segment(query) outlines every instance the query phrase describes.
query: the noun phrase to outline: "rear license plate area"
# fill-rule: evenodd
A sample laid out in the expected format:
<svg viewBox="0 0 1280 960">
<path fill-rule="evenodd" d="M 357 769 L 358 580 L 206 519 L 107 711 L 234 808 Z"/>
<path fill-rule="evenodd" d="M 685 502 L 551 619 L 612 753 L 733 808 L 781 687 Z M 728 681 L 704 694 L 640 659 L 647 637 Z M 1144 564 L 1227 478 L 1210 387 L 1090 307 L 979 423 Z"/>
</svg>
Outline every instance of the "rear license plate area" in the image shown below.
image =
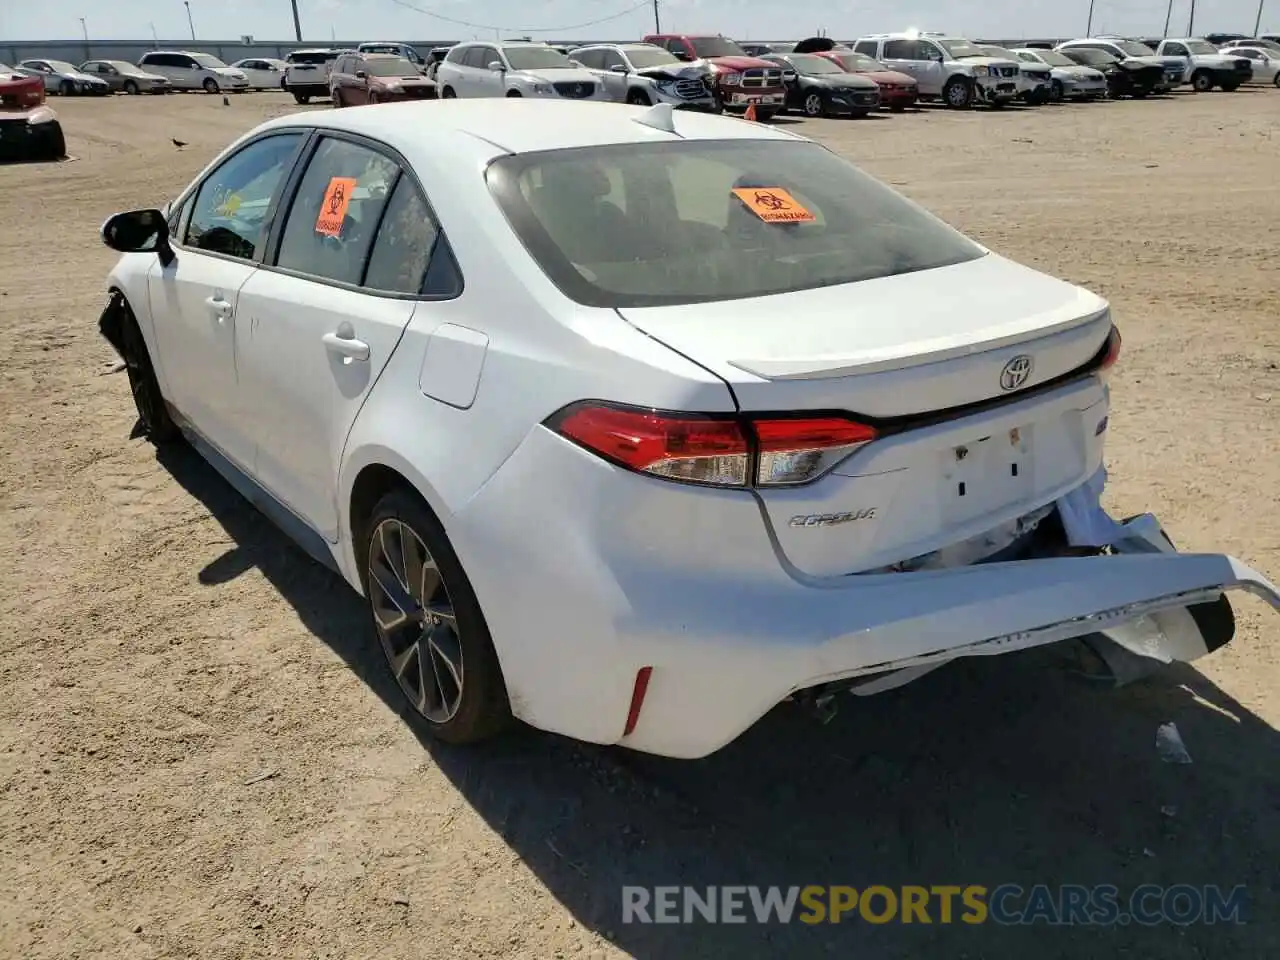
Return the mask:
<svg viewBox="0 0 1280 960">
<path fill-rule="evenodd" d="M 1035 478 L 1033 468 L 1034 426 L 1024 426 L 968 442 L 940 452 L 939 474 L 942 478 L 941 515 L 944 522 L 949 524 L 962 523 L 1027 499 L 1035 492 Z"/>
</svg>

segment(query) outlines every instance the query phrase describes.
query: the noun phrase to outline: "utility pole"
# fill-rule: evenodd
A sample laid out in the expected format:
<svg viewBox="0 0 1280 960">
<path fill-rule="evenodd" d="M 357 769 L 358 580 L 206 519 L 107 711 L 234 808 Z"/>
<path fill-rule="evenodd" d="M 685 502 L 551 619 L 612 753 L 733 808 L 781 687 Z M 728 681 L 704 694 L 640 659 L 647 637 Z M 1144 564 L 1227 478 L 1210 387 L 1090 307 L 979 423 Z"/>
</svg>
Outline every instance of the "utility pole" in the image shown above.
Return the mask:
<svg viewBox="0 0 1280 960">
<path fill-rule="evenodd" d="M 86 18 L 80 16 L 79 20 L 82 27 L 82 31 L 84 39 L 87 43 L 89 38 L 87 31 Z"/>
<path fill-rule="evenodd" d="M 295 37 L 298 42 L 302 42 L 302 35 L 297 0 L 291 0 L 293 18 L 295 30 Z"/>
<path fill-rule="evenodd" d="M 1091 37 L 1091 28 L 1094 9 L 1094 0 L 1090 0 L 1087 25 L 1086 30 L 1086 37 Z"/>
<path fill-rule="evenodd" d="M 1191 0 L 1188 25 L 1186 37 L 1194 37 L 1195 0 Z"/>
<path fill-rule="evenodd" d="M 1163 36 L 1166 38 L 1168 37 L 1170 23 L 1172 14 L 1173 0 L 1169 0 L 1164 28 Z"/>
<path fill-rule="evenodd" d="M 1265 0 L 1259 0 L 1257 16 L 1255 22 L 1255 28 L 1253 33 L 1253 37 L 1257 37 L 1260 28 Z"/>
<path fill-rule="evenodd" d="M 659 10 L 659 0 L 653 0 L 652 4 L 654 17 L 654 30 L 655 34 L 660 34 L 661 30 Z"/>
<path fill-rule="evenodd" d="M 196 36 L 193 23 L 189 0 L 184 0 L 184 6 L 186 11 L 192 41 L 196 40 Z"/>
</svg>

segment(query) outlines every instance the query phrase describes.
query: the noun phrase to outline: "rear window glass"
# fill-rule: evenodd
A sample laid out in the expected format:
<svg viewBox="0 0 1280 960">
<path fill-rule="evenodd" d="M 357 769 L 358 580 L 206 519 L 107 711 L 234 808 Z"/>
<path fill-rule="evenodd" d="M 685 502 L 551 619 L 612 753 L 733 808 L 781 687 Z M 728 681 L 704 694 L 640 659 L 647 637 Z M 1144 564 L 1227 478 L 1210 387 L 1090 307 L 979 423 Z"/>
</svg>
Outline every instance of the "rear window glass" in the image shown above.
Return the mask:
<svg viewBox="0 0 1280 960">
<path fill-rule="evenodd" d="M 287 58 L 289 63 L 300 64 L 323 64 L 329 61 L 336 59 L 337 53 L 326 52 L 290 53 Z"/>
<path fill-rule="evenodd" d="M 848 283 L 946 266 L 983 256 L 981 247 L 817 143 L 732 141 L 686 141 L 677 143 L 631 144 L 531 153 L 499 158 L 486 175 L 491 191 L 532 257 L 567 296 L 583 304 L 610 307 L 663 305 L 730 300 Z"/>
</svg>

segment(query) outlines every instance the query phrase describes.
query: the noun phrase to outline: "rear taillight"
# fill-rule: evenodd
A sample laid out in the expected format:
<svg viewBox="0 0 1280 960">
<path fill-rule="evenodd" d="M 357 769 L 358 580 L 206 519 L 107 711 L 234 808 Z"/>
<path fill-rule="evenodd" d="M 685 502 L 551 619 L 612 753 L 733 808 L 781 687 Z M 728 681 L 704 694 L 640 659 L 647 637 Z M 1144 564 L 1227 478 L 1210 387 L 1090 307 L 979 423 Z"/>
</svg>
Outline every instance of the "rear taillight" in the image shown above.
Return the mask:
<svg viewBox="0 0 1280 960">
<path fill-rule="evenodd" d="M 607 460 L 636 471 L 678 481 L 729 487 L 796 485 L 812 481 L 876 436 L 874 428 L 842 417 L 800 418 L 751 418 L 663 412 L 586 401 L 566 408 L 546 421 L 551 429 Z"/>
<path fill-rule="evenodd" d="M 1105 379 L 1109 374 L 1110 369 L 1115 365 L 1119 357 L 1122 343 L 1121 336 L 1117 327 L 1113 326 L 1102 351 L 1102 357 L 1098 365 L 1097 372 Z"/>
</svg>

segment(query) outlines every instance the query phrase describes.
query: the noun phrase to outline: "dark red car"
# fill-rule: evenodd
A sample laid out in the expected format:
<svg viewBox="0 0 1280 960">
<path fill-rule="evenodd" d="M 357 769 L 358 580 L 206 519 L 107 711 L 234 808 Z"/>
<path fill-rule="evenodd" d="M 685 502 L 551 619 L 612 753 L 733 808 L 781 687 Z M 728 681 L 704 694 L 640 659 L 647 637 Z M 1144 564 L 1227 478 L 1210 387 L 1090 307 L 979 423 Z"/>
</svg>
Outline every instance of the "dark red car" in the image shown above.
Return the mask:
<svg viewBox="0 0 1280 960">
<path fill-rule="evenodd" d="M 873 58 L 836 44 L 828 38 L 811 38 L 796 44 L 797 53 L 812 53 L 830 60 L 847 72 L 861 74 L 874 81 L 880 89 L 880 105 L 898 113 L 916 104 L 918 97 L 918 81 L 911 75 L 892 70 Z"/>
<path fill-rule="evenodd" d="M 435 82 L 423 76 L 412 62 L 398 55 L 373 53 L 343 53 L 335 62 L 329 78 L 332 101 L 335 107 L 341 107 L 406 100 L 431 99 L 438 97 Z"/>
<path fill-rule="evenodd" d="M 766 120 L 785 109 L 787 91 L 782 70 L 777 64 L 747 55 L 737 43 L 722 36 L 657 34 L 644 37 L 644 42 L 664 47 L 680 60 L 687 62 L 704 60 L 715 69 L 715 90 L 717 99 L 722 108 L 734 111 L 744 111 L 754 104 L 757 119 Z"/>
<path fill-rule="evenodd" d="M 45 103 L 46 95 L 44 79 L 40 76 L 21 73 L 0 62 L 0 161 L 56 160 L 65 155 L 64 136 L 56 115 Z"/>
</svg>

